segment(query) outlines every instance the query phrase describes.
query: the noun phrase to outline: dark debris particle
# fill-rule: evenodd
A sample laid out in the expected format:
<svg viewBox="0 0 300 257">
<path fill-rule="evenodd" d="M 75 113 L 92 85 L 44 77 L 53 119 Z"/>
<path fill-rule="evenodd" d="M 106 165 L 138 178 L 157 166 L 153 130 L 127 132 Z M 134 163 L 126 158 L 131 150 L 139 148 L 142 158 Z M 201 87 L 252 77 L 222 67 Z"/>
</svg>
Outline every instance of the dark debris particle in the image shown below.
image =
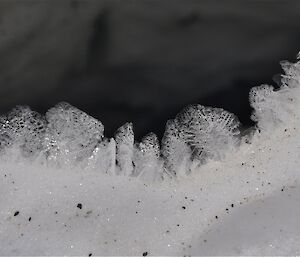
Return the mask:
<svg viewBox="0 0 300 257">
<path fill-rule="evenodd" d="M 19 211 L 17 211 L 14 213 L 14 217 L 15 216 L 19 215 Z"/>
<path fill-rule="evenodd" d="M 28 220 L 30 222 L 32 218 L 30 216 Z"/>
<path fill-rule="evenodd" d="M 56 212 L 55 210 L 55 214 L 58 214 L 57 210 Z"/>
<path fill-rule="evenodd" d="M 216 219 L 218 219 L 218 216 L 215 216 Z"/>
<path fill-rule="evenodd" d="M 142 256 L 147 256 L 148 254 L 148 252 L 143 252 Z"/>
<path fill-rule="evenodd" d="M 89 257 L 92 256 L 92 253 L 89 253 L 88 257 L 89 255 Z"/>
<path fill-rule="evenodd" d="M 234 204 L 231 204 L 232 209 L 234 206 Z"/>
<path fill-rule="evenodd" d="M 185 206 L 181 206 L 183 207 L 181 208 L 185 210 L 187 208 Z"/>
<path fill-rule="evenodd" d="M 77 208 L 82 209 L 82 205 L 83 204 L 79 203 L 77 204 Z"/>
</svg>

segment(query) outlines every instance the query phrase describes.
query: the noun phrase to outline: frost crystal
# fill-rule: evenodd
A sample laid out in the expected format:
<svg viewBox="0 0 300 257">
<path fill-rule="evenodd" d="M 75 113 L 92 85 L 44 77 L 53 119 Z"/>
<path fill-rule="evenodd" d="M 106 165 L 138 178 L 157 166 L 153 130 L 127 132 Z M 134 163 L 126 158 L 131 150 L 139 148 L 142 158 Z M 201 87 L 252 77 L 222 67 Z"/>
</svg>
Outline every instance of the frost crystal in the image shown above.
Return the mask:
<svg viewBox="0 0 300 257">
<path fill-rule="evenodd" d="M 95 148 L 103 138 L 104 127 L 101 122 L 67 103 L 63 102 L 50 109 L 46 114 L 46 118 L 48 123 L 45 140 L 46 153 L 49 160 L 53 160 L 59 164 L 65 163 L 74 164 L 85 159 L 91 155 Z"/>
<path fill-rule="evenodd" d="M 257 122 L 257 126 L 261 129 L 269 129 L 275 126 L 279 121 L 277 115 L 278 103 L 278 99 L 275 94 L 277 94 L 272 86 L 264 85 L 252 88 L 249 94 L 249 98 L 250 104 L 254 111 L 251 117 L 253 121 Z"/>
<path fill-rule="evenodd" d="M 186 176 L 201 164 L 205 163 L 210 159 L 219 160 L 232 151 L 242 142 L 247 142 L 251 140 L 249 134 L 243 137 L 242 141 L 239 128 L 240 124 L 236 116 L 220 108 L 205 107 L 201 105 L 190 105 L 178 114 L 175 119 L 167 122 L 161 149 L 156 135 L 151 133 L 144 137 L 140 143 L 134 143 L 133 123 L 127 123 L 120 127 L 115 134 L 115 138 L 108 139 L 103 137 L 104 127 L 101 122 L 67 103 L 63 102 L 58 104 L 47 112 L 45 118 L 27 107 L 18 106 L 6 115 L 0 116 L 0 153 L 3 160 L 9 159 L 10 153 L 16 149 L 20 152 L 21 156 L 38 163 L 40 162 L 60 167 L 66 165 L 113 175 L 122 175 L 141 178 L 152 181 L 163 179 L 165 174 L 174 177 Z M 259 129 L 268 134 L 280 124 L 296 123 L 298 118 L 297 111 L 300 107 L 300 54 L 297 63 L 281 62 L 282 67 L 285 73 L 282 77 L 280 90 L 275 90 L 272 86 L 266 85 L 252 88 L 249 95 L 250 104 L 254 110 L 251 118 L 256 122 Z"/>
<path fill-rule="evenodd" d="M 132 175 L 134 167 L 133 166 L 133 151 L 134 141 L 133 124 L 131 123 L 126 123 L 117 130 L 115 135 L 116 147 L 116 158 L 120 171 L 117 173 L 120 173 L 124 175 Z"/>
<path fill-rule="evenodd" d="M 201 105 L 190 105 L 177 115 L 176 120 L 179 130 L 187 144 L 191 146 L 193 158 L 203 162 L 209 159 L 220 159 L 228 152 L 236 148 L 240 140 L 239 135 L 240 133 L 239 128 L 240 124 L 236 116 L 220 108 L 205 107 Z"/>
<path fill-rule="evenodd" d="M 190 148 L 185 142 L 177 127 L 179 125 L 173 120 L 169 120 L 166 125 L 165 132 L 162 141 L 162 155 L 165 160 L 165 168 L 168 174 L 172 176 L 187 173 L 190 160 L 191 152 Z"/>
<path fill-rule="evenodd" d="M 134 172 L 134 176 L 140 177 L 146 180 L 154 181 L 162 178 L 162 164 L 160 160 L 160 151 L 159 144 L 157 136 L 153 133 L 150 133 L 143 138 L 141 143 L 135 145 L 134 152 L 134 159 L 133 159 L 135 167 Z"/>
<path fill-rule="evenodd" d="M 299 106 L 298 97 L 296 97 L 300 95 L 300 62 L 292 63 L 286 61 L 282 61 L 281 65 L 285 73 L 282 77 L 281 81 L 282 85 L 279 90 L 274 90 L 273 86 L 264 85 L 257 87 L 252 88 L 249 95 L 250 104 L 254 111 L 252 115 L 252 119 L 257 122 L 257 125 L 260 130 L 268 133 L 277 126 L 281 123 L 283 124 L 288 123 L 291 119 L 295 119 L 295 106 Z M 300 57 L 298 54 L 298 61 Z"/>
<path fill-rule="evenodd" d="M 275 91 L 273 87 L 266 85 L 261 86 L 252 88 L 249 95 L 250 104 L 254 111 L 251 117 L 253 121 L 257 123 L 258 128 L 262 131 L 269 133 L 273 129 L 281 123 L 287 123 L 289 119 L 293 116 L 294 112 L 294 101 L 296 100 L 290 88 L 285 85 L 279 90 Z"/>
<path fill-rule="evenodd" d="M 26 157 L 32 156 L 36 154 L 41 151 L 42 145 L 42 141 L 44 136 L 45 130 L 45 120 L 39 113 L 32 111 L 29 107 L 25 106 L 18 106 L 6 115 L 0 117 L 0 143 L 1 151 L 7 150 L 4 148 L 12 146 L 20 147 L 21 153 Z"/>
</svg>

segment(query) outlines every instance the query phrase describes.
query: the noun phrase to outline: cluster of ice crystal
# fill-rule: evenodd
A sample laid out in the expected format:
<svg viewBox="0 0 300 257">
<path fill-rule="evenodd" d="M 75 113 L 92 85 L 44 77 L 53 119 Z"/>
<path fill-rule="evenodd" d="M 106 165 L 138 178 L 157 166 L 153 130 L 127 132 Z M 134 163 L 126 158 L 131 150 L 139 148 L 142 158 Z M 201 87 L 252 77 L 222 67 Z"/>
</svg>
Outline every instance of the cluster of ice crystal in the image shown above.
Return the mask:
<svg viewBox="0 0 300 257">
<path fill-rule="evenodd" d="M 31 157 L 35 155 L 42 150 L 42 144 L 45 134 L 46 122 L 43 116 L 26 106 L 18 106 L 7 114 L 0 117 L 0 142 L 1 152 L 5 151 L 11 147 L 18 147 L 24 157 Z"/>
<path fill-rule="evenodd" d="M 282 84 L 280 88 L 275 90 L 273 86 L 265 85 L 252 88 L 249 95 L 250 104 L 254 111 L 252 115 L 252 119 L 256 122 L 259 129 L 266 134 L 270 133 L 271 130 L 282 124 L 288 123 L 295 115 L 295 108 L 299 107 L 300 83 L 300 62 L 292 63 L 285 61 L 281 63 L 282 67 L 285 73 L 282 77 Z M 298 59 L 300 57 L 298 54 Z"/>
<path fill-rule="evenodd" d="M 58 104 L 47 112 L 45 117 L 27 107 L 18 106 L 9 113 L 0 117 L 0 147 L 2 156 L 6 155 L 12 149 L 18 149 L 23 157 L 56 167 L 79 167 L 99 171 L 106 174 L 138 177 L 148 180 L 161 180 L 166 175 L 173 177 L 180 176 L 185 176 L 192 172 L 194 168 L 205 163 L 210 160 L 220 160 L 237 149 L 241 142 L 240 123 L 235 115 L 220 108 L 205 107 L 201 105 L 191 105 L 183 109 L 174 119 L 167 122 L 165 133 L 160 146 L 159 140 L 155 134 L 151 133 L 145 136 L 141 142 L 134 142 L 133 123 L 127 123 L 118 129 L 114 138 L 108 139 L 104 137 L 104 127 L 101 122 L 67 103 L 63 102 Z M 267 85 L 252 88 L 249 97 L 253 112 L 252 118 L 257 124 L 259 131 L 269 132 L 280 124 L 284 124 L 293 118 L 295 105 L 299 107 L 300 73 L 300 62 L 294 63 L 282 62 L 282 66 L 285 73 L 282 77 L 282 84 L 280 89 L 276 90 L 271 86 Z"/>
<path fill-rule="evenodd" d="M 192 105 L 187 107 L 180 113 L 176 116 L 176 124 L 178 124 L 178 128 L 185 142 L 190 145 L 193 151 L 193 157 L 201 162 L 202 162 L 208 159 L 221 159 L 229 150 L 233 149 L 238 145 L 240 132 L 239 129 L 240 124 L 237 118 L 232 114 L 222 109 L 218 108 L 205 107 L 200 105 Z"/>
<path fill-rule="evenodd" d="M 99 143 L 102 141 L 103 137 L 104 127 L 101 122 L 95 119 L 90 116 L 67 103 L 62 102 L 49 110 L 46 114 L 47 125 L 46 134 L 43 143 L 47 159 L 55 162 L 55 163 L 60 165 L 65 161 L 73 163 L 82 161 L 89 158 Z"/>
<path fill-rule="evenodd" d="M 134 157 L 133 161 L 135 166 L 134 172 L 134 176 L 140 177 L 146 180 L 154 181 L 162 178 L 162 169 L 160 166 L 160 151 L 159 142 L 157 137 L 154 133 L 150 133 L 144 137 L 141 142 L 135 145 L 134 152 Z"/>
</svg>

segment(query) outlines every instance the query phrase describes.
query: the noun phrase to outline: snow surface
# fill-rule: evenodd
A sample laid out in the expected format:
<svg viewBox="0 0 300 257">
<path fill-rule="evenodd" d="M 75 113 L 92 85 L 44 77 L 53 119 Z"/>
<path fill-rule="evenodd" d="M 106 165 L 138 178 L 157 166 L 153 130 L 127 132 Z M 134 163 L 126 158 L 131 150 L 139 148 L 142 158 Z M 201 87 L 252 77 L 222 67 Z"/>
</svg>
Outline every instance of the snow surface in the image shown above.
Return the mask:
<svg viewBox="0 0 300 257">
<path fill-rule="evenodd" d="M 300 174 L 298 170 L 300 157 L 299 133 L 300 129 L 299 96 L 299 87 L 293 84 L 289 89 L 284 84 L 280 91 L 271 91 L 267 99 L 278 108 L 269 110 L 264 97 L 257 102 L 256 115 L 265 117 L 261 111 L 264 107 L 271 114 L 257 123 L 260 129 L 242 138 L 240 146 L 220 161 L 210 161 L 203 165 L 195 167 L 190 174 L 179 174 L 174 178 L 167 177 L 163 180 L 150 181 L 134 177 L 106 174 L 95 169 L 85 169 L 79 166 L 64 166 L 60 168 L 27 159 L 21 158 L 16 149 L 12 147 L 2 159 L 0 165 L 0 204 L 0 255 L 138 255 L 279 255 L 300 254 L 299 206 Z M 294 78 L 286 77 L 286 83 L 295 82 Z"/>
</svg>

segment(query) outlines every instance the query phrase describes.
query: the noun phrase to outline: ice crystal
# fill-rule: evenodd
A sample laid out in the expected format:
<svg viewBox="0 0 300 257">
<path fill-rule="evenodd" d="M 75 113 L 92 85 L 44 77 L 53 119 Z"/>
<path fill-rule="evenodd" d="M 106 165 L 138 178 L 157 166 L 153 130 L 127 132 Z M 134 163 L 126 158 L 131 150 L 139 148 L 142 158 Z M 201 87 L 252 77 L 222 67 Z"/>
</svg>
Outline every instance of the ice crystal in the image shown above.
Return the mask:
<svg viewBox="0 0 300 257">
<path fill-rule="evenodd" d="M 228 152 L 236 148 L 239 143 L 239 135 L 240 133 L 239 128 L 240 124 L 236 116 L 220 108 L 205 107 L 201 105 L 190 105 L 177 115 L 176 120 L 180 132 L 185 141 L 192 149 L 192 153 L 193 157 L 201 162 L 204 162 L 208 159 L 220 159 Z"/>
<path fill-rule="evenodd" d="M 134 176 L 140 177 L 146 180 L 150 180 L 154 181 L 162 178 L 162 164 L 160 160 L 160 153 L 159 142 L 157 137 L 154 133 L 150 133 L 144 137 L 140 143 L 135 145 L 134 152 L 134 157 L 133 161 L 135 166 L 134 172 Z"/>
<path fill-rule="evenodd" d="M 76 161 L 81 161 L 89 157 L 97 146 L 102 141 L 103 137 L 104 127 L 101 122 L 67 103 L 62 102 L 49 110 L 46 114 L 46 119 L 48 123 L 44 144 L 46 149 L 46 153 L 49 160 L 53 160 L 59 164 L 63 162 L 73 163 Z"/>
<path fill-rule="evenodd" d="M 95 171 L 112 175 L 122 175 L 141 178 L 147 180 L 154 180 L 163 179 L 167 173 L 170 177 L 178 177 L 188 175 L 198 166 L 206 163 L 210 160 L 220 160 L 233 151 L 243 142 L 251 141 L 249 134 L 243 137 L 242 142 L 239 128 L 240 124 L 236 116 L 220 108 L 206 107 L 199 105 L 190 105 L 183 109 L 174 119 L 167 122 L 161 149 L 156 134 L 150 133 L 145 136 L 141 142 L 134 142 L 133 123 L 126 123 L 117 130 L 113 139 L 104 138 L 104 127 L 100 121 L 67 103 L 63 102 L 58 104 L 47 112 L 45 117 L 25 106 L 18 106 L 9 113 L 0 117 L 0 149 L 1 157 L 10 155 L 9 151 L 16 149 L 21 153 L 21 157 L 49 165 L 60 167 L 66 165 Z M 252 88 L 249 95 L 250 104 L 253 109 L 252 119 L 256 122 L 256 128 L 249 130 L 256 134 L 257 128 L 267 134 L 281 124 L 286 124 L 297 118 L 295 110 L 300 108 L 299 98 L 300 92 L 300 61 L 295 63 L 283 62 L 281 64 L 285 73 L 282 77 L 281 86 L 276 90 L 272 86 L 266 85 Z"/>
<path fill-rule="evenodd" d="M 259 129 L 265 133 L 269 133 L 272 129 L 276 128 L 279 124 L 286 123 L 292 118 L 293 118 L 295 105 L 297 100 L 295 97 L 296 90 L 299 88 L 295 88 L 291 92 L 291 88 L 285 85 L 281 86 L 280 90 L 274 90 L 273 86 L 265 85 L 260 86 L 252 88 L 250 91 L 249 98 L 251 107 L 254 109 L 252 116 L 251 115 L 252 120 L 256 122 Z"/>
<path fill-rule="evenodd" d="M 26 157 L 32 156 L 36 154 L 41 151 L 42 145 L 41 143 L 43 139 L 45 132 L 45 128 L 46 124 L 45 120 L 39 113 L 32 111 L 29 107 L 25 106 L 18 106 L 11 111 L 7 114 L 0 117 L 0 143 L 1 151 L 5 151 L 9 147 L 14 146 L 20 148 L 22 154 Z"/>
<path fill-rule="evenodd" d="M 178 123 L 174 120 L 169 120 L 166 125 L 165 132 L 162 141 L 162 155 L 165 160 L 165 168 L 168 174 L 174 176 L 181 174 L 185 174 L 188 172 L 188 168 L 190 161 L 191 154 L 191 150 L 185 141 L 182 135 L 178 129 Z"/>
<path fill-rule="evenodd" d="M 126 123 L 118 129 L 115 135 L 116 147 L 116 158 L 118 166 L 120 170 L 118 173 L 122 173 L 124 175 L 132 175 L 134 167 L 133 166 L 133 151 L 134 141 L 133 124 L 131 123 Z"/>
</svg>

